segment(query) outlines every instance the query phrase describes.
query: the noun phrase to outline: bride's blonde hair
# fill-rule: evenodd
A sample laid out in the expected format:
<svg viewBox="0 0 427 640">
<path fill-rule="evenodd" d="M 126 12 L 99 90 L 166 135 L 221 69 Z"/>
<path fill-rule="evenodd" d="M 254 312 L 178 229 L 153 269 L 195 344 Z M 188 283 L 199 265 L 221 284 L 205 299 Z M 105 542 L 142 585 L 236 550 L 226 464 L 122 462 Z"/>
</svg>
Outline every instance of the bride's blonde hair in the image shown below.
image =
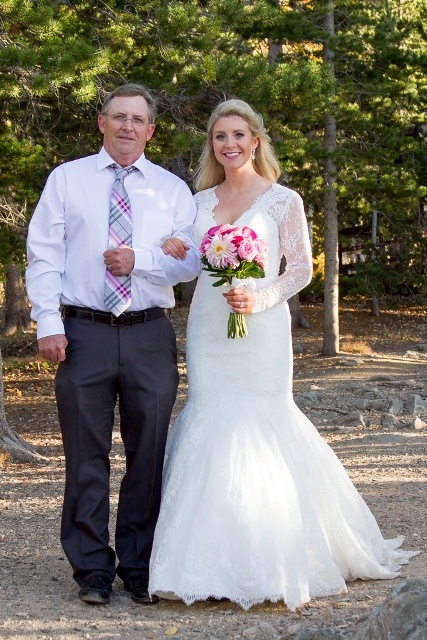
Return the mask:
<svg viewBox="0 0 427 640">
<path fill-rule="evenodd" d="M 224 168 L 215 157 L 213 149 L 213 128 L 220 117 L 239 116 L 247 122 L 253 139 L 258 138 L 259 142 L 255 152 L 254 167 L 257 173 L 269 180 L 276 182 L 281 173 L 278 161 L 271 145 L 271 140 L 264 126 L 262 117 L 252 109 L 250 105 L 240 99 L 230 99 L 219 104 L 212 113 L 209 119 L 207 127 L 207 138 L 199 161 L 199 165 L 195 175 L 195 187 L 197 192 L 217 185 L 224 181 L 225 177 Z"/>
</svg>

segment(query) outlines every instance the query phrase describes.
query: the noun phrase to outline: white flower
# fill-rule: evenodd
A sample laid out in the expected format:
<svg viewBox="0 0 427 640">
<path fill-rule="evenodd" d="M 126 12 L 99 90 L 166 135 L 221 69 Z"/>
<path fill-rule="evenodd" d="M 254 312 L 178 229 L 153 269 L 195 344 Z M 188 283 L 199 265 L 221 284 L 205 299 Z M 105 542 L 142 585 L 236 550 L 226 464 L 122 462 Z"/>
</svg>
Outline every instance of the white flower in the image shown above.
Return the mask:
<svg viewBox="0 0 427 640">
<path fill-rule="evenodd" d="M 212 237 L 211 242 L 205 253 L 206 258 L 211 265 L 217 268 L 224 268 L 235 264 L 236 248 L 230 237 L 222 235 L 218 233 Z"/>
</svg>

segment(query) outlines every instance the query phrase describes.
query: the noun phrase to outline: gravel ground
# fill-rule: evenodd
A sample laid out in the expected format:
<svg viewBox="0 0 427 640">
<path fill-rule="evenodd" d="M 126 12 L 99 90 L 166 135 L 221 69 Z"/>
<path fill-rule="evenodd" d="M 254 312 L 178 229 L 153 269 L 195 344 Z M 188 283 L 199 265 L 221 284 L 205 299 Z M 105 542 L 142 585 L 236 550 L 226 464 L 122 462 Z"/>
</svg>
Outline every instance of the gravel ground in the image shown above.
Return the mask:
<svg viewBox="0 0 427 640">
<path fill-rule="evenodd" d="M 110 606 L 90 606 L 78 600 L 76 586 L 59 542 L 59 528 L 64 476 L 64 465 L 53 396 L 52 373 L 41 368 L 29 357 L 19 369 L 5 357 L 5 402 L 8 423 L 50 459 L 41 466 L 5 462 L 0 474 L 0 638 L 65 640 L 80 638 L 103 639 L 118 638 L 138 640 L 174 637 L 178 639 L 223 640 L 234 638 L 290 638 L 303 628 L 330 624 L 347 638 L 352 638 L 355 624 L 385 598 L 397 581 L 358 581 L 348 585 L 348 594 L 313 601 L 293 614 L 282 604 L 265 603 L 246 612 L 230 602 L 197 603 L 189 607 L 179 602 L 161 601 L 158 605 L 147 607 L 134 604 L 123 590 L 121 581 L 115 580 Z M 427 430 L 405 431 L 400 441 L 388 442 L 362 440 L 368 434 L 381 434 L 380 426 L 371 422 L 368 427 L 343 433 L 326 431 L 322 434 L 335 451 L 375 515 L 385 536 L 406 535 L 405 548 L 424 550 L 404 568 L 403 577 L 427 578 L 426 553 L 426 534 Z M 427 362 L 401 356 L 417 342 L 427 341 L 425 318 L 401 318 L 398 314 L 371 325 L 366 313 L 351 313 L 344 327 L 348 339 L 363 334 L 365 342 L 359 348 L 370 351 L 353 370 L 340 365 L 339 360 L 318 358 L 321 331 L 319 309 L 306 309 L 314 329 L 295 331 L 296 338 L 304 347 L 304 354 L 295 360 L 295 393 L 307 392 L 314 384 L 327 394 L 330 401 L 355 393 L 342 384 L 350 380 L 368 383 L 374 373 L 393 374 L 397 388 L 410 378 L 427 384 Z M 185 310 L 177 310 L 173 316 L 179 340 L 181 383 L 176 411 L 182 406 L 186 396 L 184 327 L 186 315 Z M 118 487 L 124 461 L 119 434 L 115 433 L 112 455 L 112 531 Z"/>
</svg>

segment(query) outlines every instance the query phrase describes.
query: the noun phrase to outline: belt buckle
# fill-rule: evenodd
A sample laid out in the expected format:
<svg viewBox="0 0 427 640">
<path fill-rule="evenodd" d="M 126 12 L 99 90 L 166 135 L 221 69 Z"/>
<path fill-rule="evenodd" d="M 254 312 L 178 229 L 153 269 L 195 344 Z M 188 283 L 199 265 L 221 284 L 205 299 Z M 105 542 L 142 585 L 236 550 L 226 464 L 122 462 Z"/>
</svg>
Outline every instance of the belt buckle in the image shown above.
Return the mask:
<svg viewBox="0 0 427 640">
<path fill-rule="evenodd" d="M 123 324 L 123 322 L 118 322 L 120 318 L 120 316 L 113 316 L 115 315 L 111 313 L 110 324 L 110 326 L 117 327 L 122 326 Z"/>
</svg>

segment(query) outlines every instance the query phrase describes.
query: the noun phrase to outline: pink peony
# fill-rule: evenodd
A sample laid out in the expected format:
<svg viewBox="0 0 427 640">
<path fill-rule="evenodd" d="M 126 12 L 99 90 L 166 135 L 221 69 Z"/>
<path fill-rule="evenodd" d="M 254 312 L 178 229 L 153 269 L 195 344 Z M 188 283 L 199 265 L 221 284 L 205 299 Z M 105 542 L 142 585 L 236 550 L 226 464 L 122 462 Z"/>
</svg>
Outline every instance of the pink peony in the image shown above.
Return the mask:
<svg viewBox="0 0 427 640">
<path fill-rule="evenodd" d="M 249 237 L 253 239 L 257 239 L 257 234 L 250 228 L 246 226 L 242 226 L 244 227 L 237 227 L 236 230 L 236 234 L 240 235 L 245 238 Z"/>
<path fill-rule="evenodd" d="M 220 231 L 222 225 L 216 225 L 208 230 L 205 235 L 206 235 L 212 238 L 218 231 Z"/>
<path fill-rule="evenodd" d="M 200 248 L 200 251 L 202 255 L 205 255 L 208 248 L 211 244 L 212 240 L 212 238 L 207 235 L 205 235 L 202 240 Z"/>
<path fill-rule="evenodd" d="M 207 231 L 205 235 L 207 235 L 212 238 L 214 236 L 219 233 L 222 234 L 228 234 L 236 229 L 236 228 L 229 224 L 226 224 L 222 225 L 217 225 L 211 228 Z"/>
</svg>

